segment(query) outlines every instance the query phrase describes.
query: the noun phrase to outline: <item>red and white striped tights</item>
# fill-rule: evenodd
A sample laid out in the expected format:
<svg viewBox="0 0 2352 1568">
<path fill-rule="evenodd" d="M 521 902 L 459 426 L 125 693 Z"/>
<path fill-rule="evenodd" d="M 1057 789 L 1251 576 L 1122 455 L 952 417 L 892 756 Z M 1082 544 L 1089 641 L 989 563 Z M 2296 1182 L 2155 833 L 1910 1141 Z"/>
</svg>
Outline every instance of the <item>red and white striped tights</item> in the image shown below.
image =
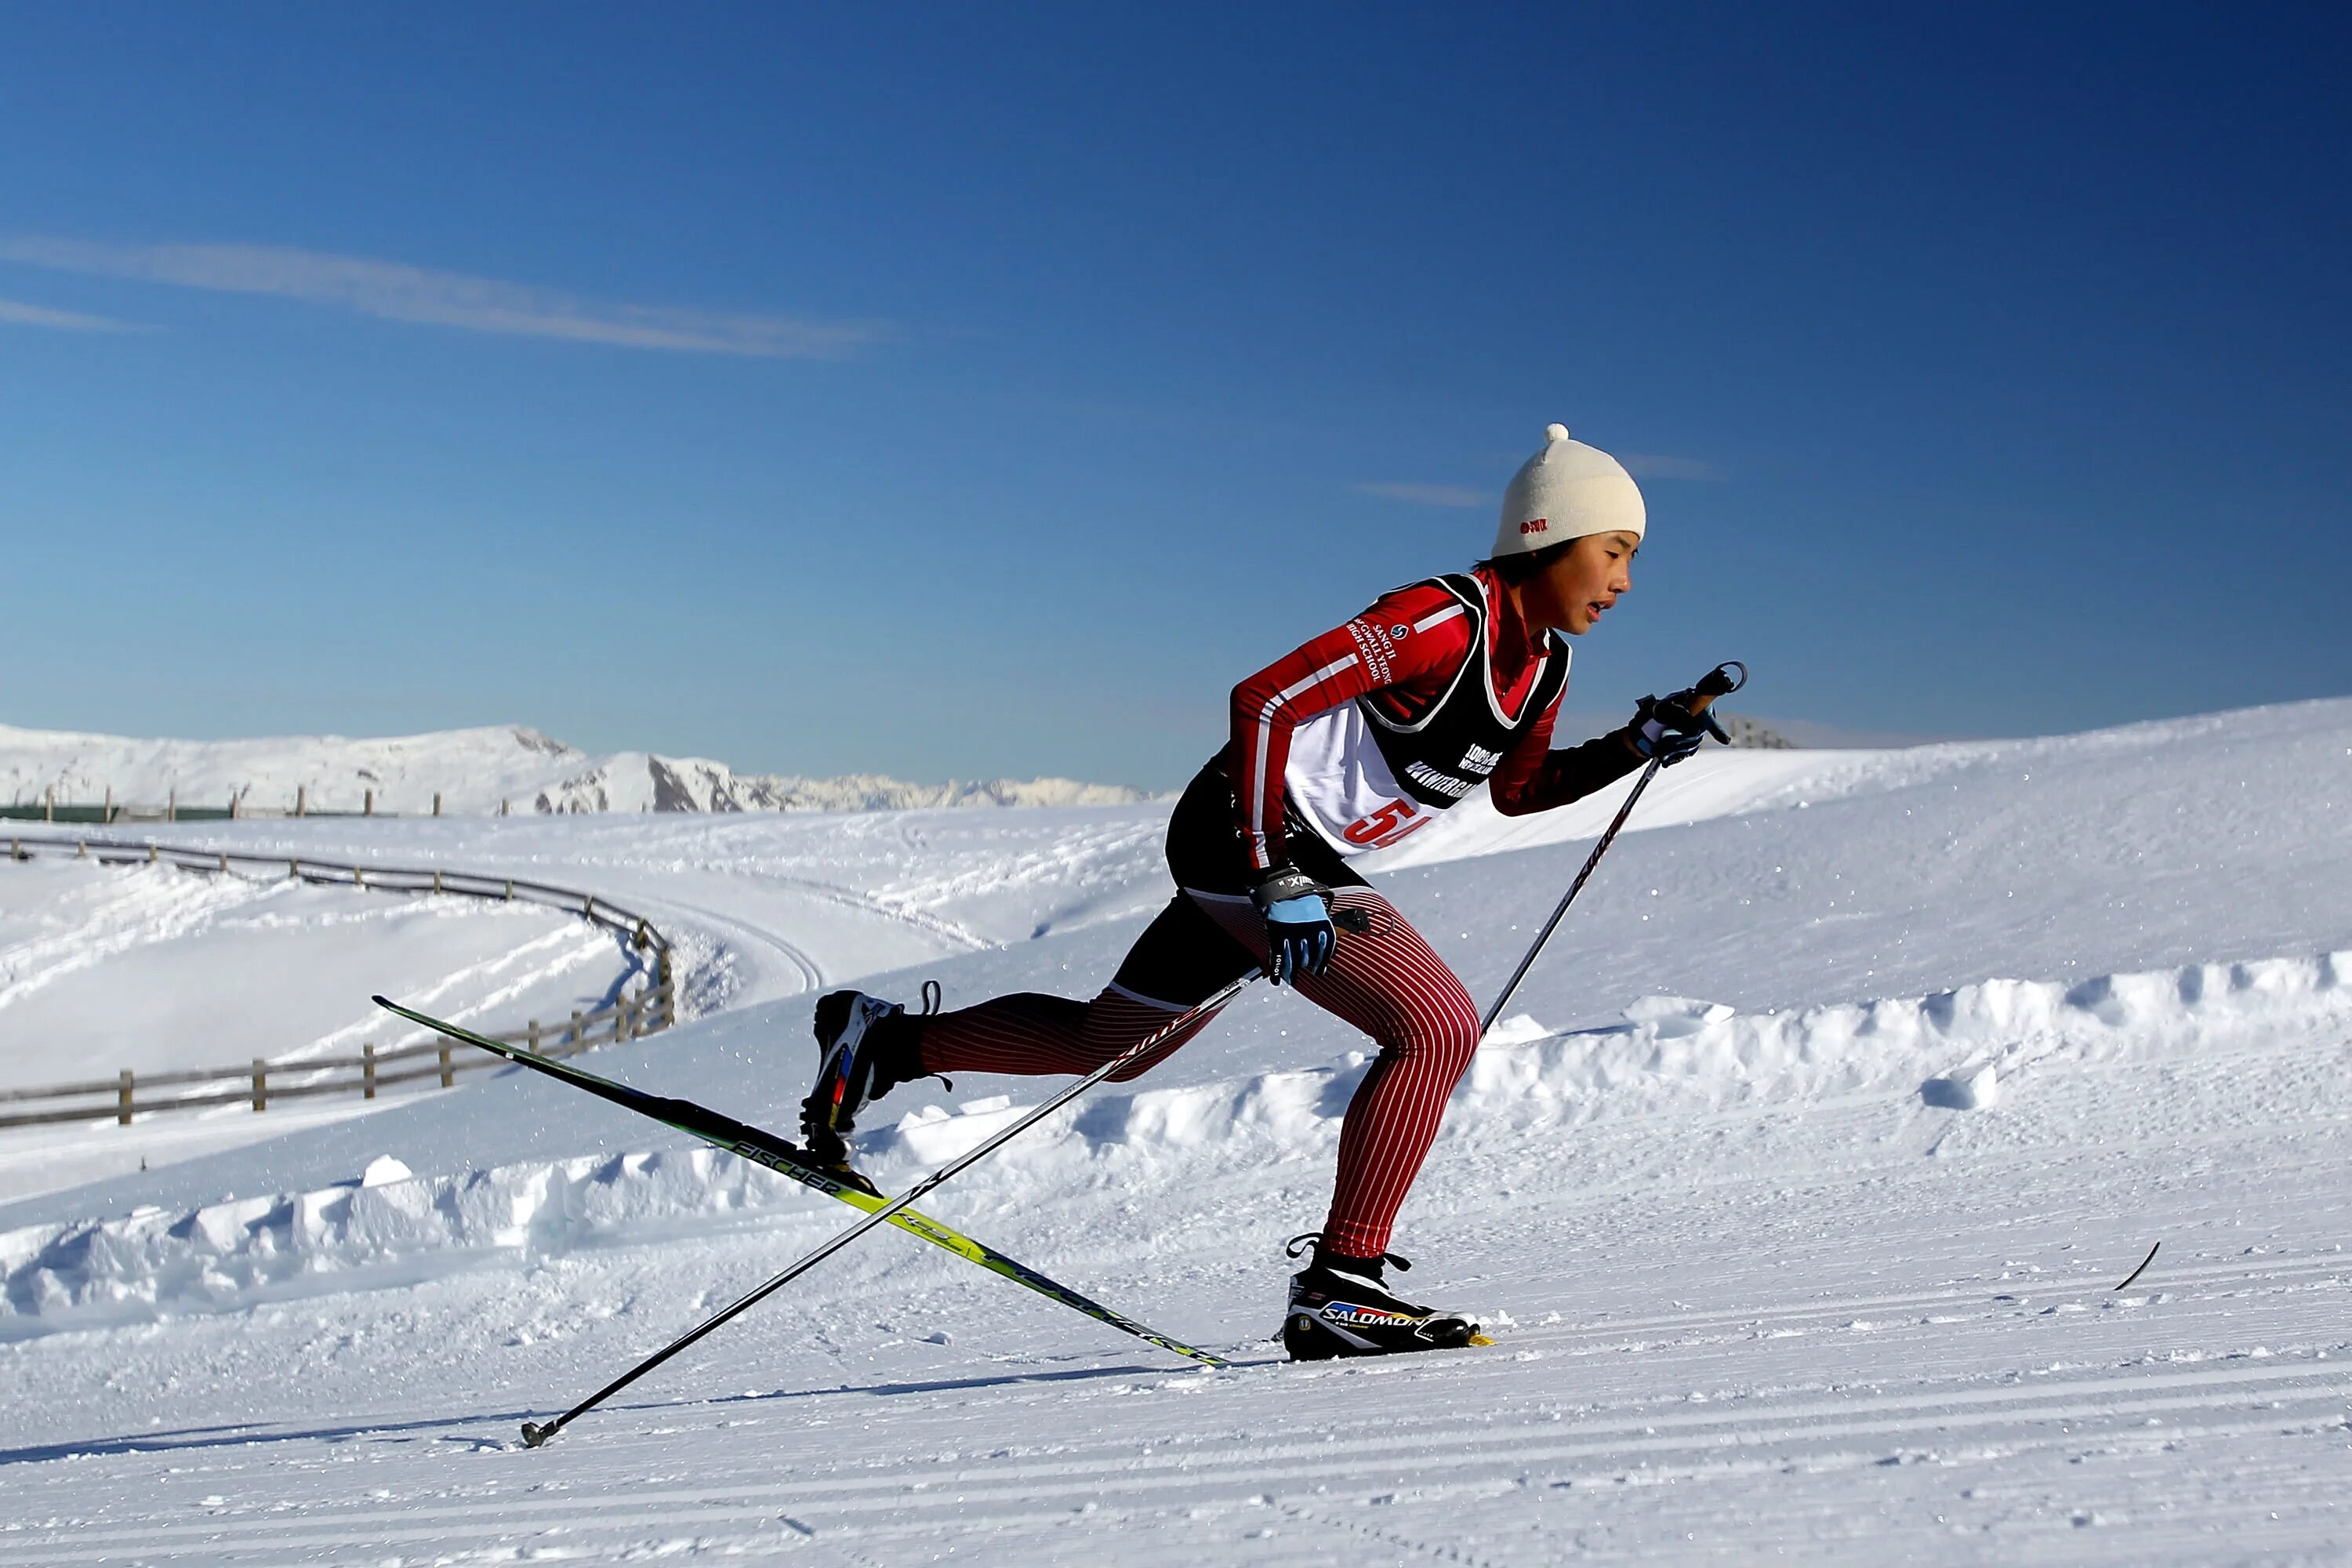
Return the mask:
<svg viewBox="0 0 2352 1568">
<path fill-rule="evenodd" d="M 1350 1101 L 1342 1127 L 1334 1198 L 1322 1231 L 1326 1246 L 1349 1256 L 1369 1258 L 1386 1252 L 1394 1219 L 1436 1135 L 1447 1100 L 1472 1058 L 1479 1035 L 1479 1013 L 1460 982 L 1421 936 L 1385 899 L 1365 888 L 1339 889 L 1334 904 L 1362 909 L 1371 919 L 1369 932 L 1342 931 L 1328 972 L 1297 980 L 1297 993 L 1370 1036 L 1380 1050 Z M 1164 1025 L 1178 1007 L 1153 1005 L 1113 985 L 1087 1003 L 1036 994 L 1014 994 L 920 1019 L 919 1057 L 925 1073 L 1084 1074 L 1112 1059 Z M 1234 942 L 1224 978 L 1263 966 L 1266 954 L 1262 918 L 1247 899 L 1190 894 Z M 1113 1077 L 1130 1080 L 1173 1053 L 1211 1021 L 1204 1016 Z M 1182 955 L 1216 967 L 1218 954 Z"/>
</svg>

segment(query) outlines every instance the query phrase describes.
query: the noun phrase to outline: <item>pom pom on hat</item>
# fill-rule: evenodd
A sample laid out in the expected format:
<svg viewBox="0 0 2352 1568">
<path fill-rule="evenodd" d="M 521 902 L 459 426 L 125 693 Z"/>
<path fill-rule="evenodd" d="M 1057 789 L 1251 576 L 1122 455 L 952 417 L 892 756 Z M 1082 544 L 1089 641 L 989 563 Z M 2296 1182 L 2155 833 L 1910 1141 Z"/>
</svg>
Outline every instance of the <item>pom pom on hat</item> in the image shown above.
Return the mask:
<svg viewBox="0 0 2352 1568">
<path fill-rule="evenodd" d="M 1529 552 L 1590 534 L 1622 531 L 1643 537 L 1646 525 L 1646 508 L 1638 488 L 1622 466 L 1607 453 L 1572 439 L 1565 425 L 1554 423 L 1545 426 L 1545 446 L 1523 464 L 1507 489 L 1493 556 Z"/>
</svg>

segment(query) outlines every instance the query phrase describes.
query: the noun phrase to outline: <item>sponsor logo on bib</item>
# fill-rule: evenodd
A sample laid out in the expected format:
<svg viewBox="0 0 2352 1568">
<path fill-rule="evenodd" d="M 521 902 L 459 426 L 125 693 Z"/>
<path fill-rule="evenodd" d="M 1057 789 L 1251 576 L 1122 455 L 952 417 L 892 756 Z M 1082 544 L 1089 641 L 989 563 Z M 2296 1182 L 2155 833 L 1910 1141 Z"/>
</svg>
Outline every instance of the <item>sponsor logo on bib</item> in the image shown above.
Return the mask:
<svg viewBox="0 0 2352 1568">
<path fill-rule="evenodd" d="M 1477 786 L 1478 780 L 1460 778 L 1442 772 L 1424 762 L 1415 761 L 1407 765 L 1406 774 L 1412 781 L 1436 793 L 1456 800 L 1464 798 Z"/>
</svg>

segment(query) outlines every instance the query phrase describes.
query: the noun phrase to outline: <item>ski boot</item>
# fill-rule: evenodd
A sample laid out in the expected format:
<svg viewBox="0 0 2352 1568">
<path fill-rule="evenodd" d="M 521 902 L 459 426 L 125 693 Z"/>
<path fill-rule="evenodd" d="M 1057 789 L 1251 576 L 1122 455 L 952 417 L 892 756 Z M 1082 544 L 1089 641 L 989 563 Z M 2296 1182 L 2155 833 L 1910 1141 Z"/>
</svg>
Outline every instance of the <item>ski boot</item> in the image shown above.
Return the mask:
<svg viewBox="0 0 2352 1568">
<path fill-rule="evenodd" d="M 815 1007 L 814 1031 L 821 1054 L 814 1085 L 802 1106 L 801 1126 L 809 1153 L 822 1165 L 848 1169 L 847 1137 L 863 1108 L 901 1083 L 921 1075 L 906 1010 L 898 1005 L 852 989 L 824 995 Z M 936 1010 L 939 993 L 936 982 L 925 983 L 925 1016 Z"/>
<path fill-rule="evenodd" d="M 1288 1310 L 1280 1339 L 1293 1360 L 1307 1361 L 1462 1348 L 1493 1343 L 1468 1317 L 1403 1301 L 1390 1292 L 1382 1278 L 1386 1263 L 1409 1269 L 1408 1260 L 1391 1253 L 1374 1258 L 1356 1258 L 1331 1250 L 1315 1232 L 1292 1238 L 1286 1255 L 1297 1258 L 1303 1243 L 1315 1243 L 1309 1265 L 1292 1277 Z"/>
</svg>

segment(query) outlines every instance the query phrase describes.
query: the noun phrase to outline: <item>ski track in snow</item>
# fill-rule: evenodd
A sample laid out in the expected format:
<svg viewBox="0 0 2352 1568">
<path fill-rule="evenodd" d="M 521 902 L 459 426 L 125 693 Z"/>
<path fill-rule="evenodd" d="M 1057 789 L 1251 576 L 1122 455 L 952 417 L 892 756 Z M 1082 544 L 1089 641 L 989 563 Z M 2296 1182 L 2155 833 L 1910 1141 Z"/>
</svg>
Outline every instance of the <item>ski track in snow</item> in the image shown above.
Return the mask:
<svg viewBox="0 0 2352 1568">
<path fill-rule="evenodd" d="M 935 1195 L 926 1208 L 1088 1293 L 1238 1363 L 1197 1372 L 896 1234 L 872 1237 L 580 1422 L 543 1451 L 521 1448 L 516 1423 L 562 1408 L 848 1223 L 849 1210 L 529 1074 L 0 1209 L 0 1563 L 474 1563 L 720 1555 L 824 1563 L 1542 1563 L 1572 1560 L 2001 1563 L 2343 1561 L 2352 1547 L 2352 702 L 2301 704 L 2055 740 L 1868 753 L 1722 757 L 1666 775 L 1462 1087 L 1398 1236 L 1430 1298 L 1478 1310 L 1503 1342 L 1454 1355 L 1294 1367 L 1276 1349 L 1281 1239 L 1319 1213 L 1360 1042 L 1263 987 L 1145 1083 L 1097 1093 Z M 397 860 L 551 871 L 678 923 L 710 1016 L 590 1061 L 595 1069 L 783 1126 L 806 1069 L 809 990 L 907 964 L 965 999 L 1012 987 L 1088 994 L 1161 898 L 1157 809 L 675 823 L 237 825 L 236 836 Z M 1497 984 L 1615 802 L 1601 798 L 1538 820 L 1465 817 L 1387 868 L 1386 887 L 1482 995 Z M 1039 1098 L 1037 1082 L 987 1078 L 892 1098 L 861 1151 L 885 1188 L 901 1187 Z M 1966 1111 L 1926 1087 L 1991 1067 L 1998 1090 Z M 382 1152 L 417 1173 L 368 1187 L 356 1178 Z"/>
</svg>

